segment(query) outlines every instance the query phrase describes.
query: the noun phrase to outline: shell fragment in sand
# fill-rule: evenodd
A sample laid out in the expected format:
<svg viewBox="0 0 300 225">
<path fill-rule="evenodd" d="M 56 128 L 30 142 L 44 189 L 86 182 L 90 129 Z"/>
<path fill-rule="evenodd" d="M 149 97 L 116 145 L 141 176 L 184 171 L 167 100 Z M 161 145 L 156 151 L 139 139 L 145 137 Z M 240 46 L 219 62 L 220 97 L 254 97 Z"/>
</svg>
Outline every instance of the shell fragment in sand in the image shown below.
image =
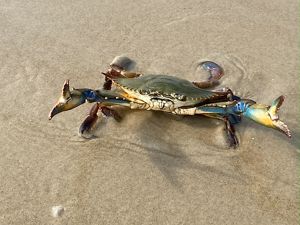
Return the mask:
<svg viewBox="0 0 300 225">
<path fill-rule="evenodd" d="M 63 215 L 64 211 L 65 210 L 63 206 L 59 205 L 60 206 L 53 206 L 52 209 L 52 216 L 55 217 L 59 217 Z"/>
</svg>

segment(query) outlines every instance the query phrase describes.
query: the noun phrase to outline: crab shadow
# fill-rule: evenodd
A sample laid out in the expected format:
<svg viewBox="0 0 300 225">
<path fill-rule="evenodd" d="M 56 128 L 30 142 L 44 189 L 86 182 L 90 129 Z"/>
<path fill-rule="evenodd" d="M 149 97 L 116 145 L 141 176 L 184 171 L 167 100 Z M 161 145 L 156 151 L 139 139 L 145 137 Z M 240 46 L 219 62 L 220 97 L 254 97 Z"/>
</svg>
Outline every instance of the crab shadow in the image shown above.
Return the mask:
<svg viewBox="0 0 300 225">
<path fill-rule="evenodd" d="M 177 122 L 184 123 L 189 126 L 195 126 L 199 125 L 202 126 L 197 128 L 205 130 L 205 129 L 214 125 L 211 121 L 201 117 L 193 118 L 180 117 L 160 112 L 151 112 L 151 116 L 143 121 L 138 128 L 139 137 L 144 149 L 146 150 L 151 161 L 171 185 L 182 191 L 182 182 L 180 182 L 180 174 L 182 174 L 182 170 L 195 170 L 204 176 L 208 176 L 208 174 L 212 174 L 224 177 L 233 181 L 241 182 L 240 178 L 231 173 L 220 170 L 215 167 L 198 162 L 192 161 L 192 157 L 187 155 L 189 149 L 185 148 L 185 144 L 182 142 L 184 138 L 177 138 L 171 133 L 174 131 L 172 123 Z M 198 154 L 208 157 L 215 154 L 207 151 Z M 201 145 L 201 138 L 199 142 Z"/>
</svg>

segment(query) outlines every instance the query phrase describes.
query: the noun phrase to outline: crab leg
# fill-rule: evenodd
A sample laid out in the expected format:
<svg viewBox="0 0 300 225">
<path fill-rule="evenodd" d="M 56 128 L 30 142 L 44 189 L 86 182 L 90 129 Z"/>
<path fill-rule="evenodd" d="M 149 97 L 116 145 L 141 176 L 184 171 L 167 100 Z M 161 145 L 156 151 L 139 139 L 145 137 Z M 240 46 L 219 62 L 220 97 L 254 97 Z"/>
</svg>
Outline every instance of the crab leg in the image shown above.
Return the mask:
<svg viewBox="0 0 300 225">
<path fill-rule="evenodd" d="M 121 116 L 114 110 L 98 103 L 96 103 L 91 109 L 89 114 L 85 119 L 81 125 L 79 129 L 79 134 L 83 135 L 82 134 L 87 131 L 90 131 L 98 119 L 98 117 L 97 112 L 101 110 L 102 114 L 108 117 L 113 117 L 116 121 L 120 121 L 121 120 Z M 110 68 L 106 73 L 102 73 L 105 77 L 105 81 L 103 85 L 103 90 L 111 90 L 112 86 L 112 78 L 124 77 L 129 78 L 134 78 L 139 76 L 142 74 L 137 73 L 129 72 L 125 70 L 121 62 L 113 60 L 114 61 L 110 64 Z M 125 64 L 129 62 L 127 58 L 125 60 Z"/>
<path fill-rule="evenodd" d="M 119 99 L 119 97 L 108 98 L 106 96 L 105 98 L 94 104 L 90 111 L 88 115 L 82 123 L 79 129 L 79 133 L 82 137 L 85 132 L 89 132 L 94 126 L 99 118 L 97 114 L 98 111 L 101 111 L 102 114 L 108 117 L 113 117 L 118 123 L 121 119 L 121 117 L 118 113 L 118 112 L 111 108 L 108 107 L 110 106 L 114 106 L 114 105 L 131 107 L 130 106 L 130 102 L 125 100 Z"/>
<path fill-rule="evenodd" d="M 228 117 L 224 117 L 225 126 L 225 130 L 227 134 L 228 139 L 230 144 L 230 147 L 232 147 L 236 148 L 239 144 L 238 138 L 237 137 L 235 133 L 235 129 L 232 123 L 231 123 L 229 118 Z"/>
<path fill-rule="evenodd" d="M 225 126 L 224 128 L 226 132 L 229 144 L 230 147 L 234 147 L 234 148 L 238 147 L 239 143 L 239 141 L 236 135 L 235 131 L 234 124 L 238 123 L 242 120 L 241 119 L 239 116 L 229 115 L 224 116 L 217 114 L 202 114 L 205 116 L 212 118 L 218 119 L 223 121 Z"/>
<path fill-rule="evenodd" d="M 204 89 L 213 87 L 219 84 L 219 79 L 224 75 L 224 71 L 221 66 L 211 61 L 205 61 L 200 64 L 200 65 L 202 68 L 208 72 L 210 76 L 209 77 L 207 81 L 195 82 L 193 82 L 194 85 L 200 88 Z"/>
<path fill-rule="evenodd" d="M 107 77 L 105 77 L 105 81 L 103 85 L 103 89 L 107 90 L 111 90 L 112 84 L 112 80 Z"/>
<path fill-rule="evenodd" d="M 217 119 L 224 121 L 225 127 L 226 128 L 224 128 L 227 134 L 227 137 L 229 142 L 229 146 L 232 147 L 236 148 L 239 144 L 239 142 L 235 132 L 234 124 L 236 124 L 240 122 L 241 121 L 241 117 L 238 115 L 228 114 L 230 115 L 225 115 L 213 113 L 209 114 L 203 114 L 204 116 L 212 118 Z"/>
<path fill-rule="evenodd" d="M 88 115 L 84 120 L 81 125 L 79 129 L 79 134 L 82 135 L 86 132 L 90 131 L 95 124 L 98 119 L 97 111 L 98 113 L 99 109 L 102 113 L 102 114 L 108 117 L 113 117 L 116 121 L 120 121 L 121 119 L 120 115 L 114 110 L 109 108 L 105 106 L 101 106 L 98 102 L 92 106 Z M 103 73 L 105 76 L 105 81 L 103 85 L 103 89 L 106 90 L 111 90 L 112 86 L 112 80 L 106 75 L 108 74 Z M 122 77 L 121 73 L 116 70 L 114 70 L 111 65 L 111 69 L 106 73 L 112 73 L 116 77 Z"/>
<path fill-rule="evenodd" d="M 97 103 L 95 103 L 91 108 L 88 115 L 85 119 L 81 125 L 79 129 L 79 132 L 82 134 L 85 130 L 89 130 L 97 120 L 98 118 L 97 113 L 99 109 L 101 109 L 100 105 Z M 111 90 L 112 85 L 112 81 L 109 78 L 105 77 L 105 81 L 103 85 L 103 89 L 106 90 Z"/>
<path fill-rule="evenodd" d="M 79 134 L 81 134 L 81 135 L 88 131 L 90 131 L 93 126 L 94 128 L 94 124 L 95 126 L 97 119 L 98 121 L 98 117 L 97 113 L 100 107 L 98 103 L 95 103 L 90 110 L 89 114 L 88 115 L 82 123 L 79 129 Z"/>
<path fill-rule="evenodd" d="M 139 73 L 131 72 L 123 70 L 124 69 L 115 65 L 111 65 L 111 67 L 106 73 L 102 72 L 102 73 L 106 78 L 107 79 L 112 79 L 121 77 L 126 78 L 135 78 L 140 76 L 141 74 Z"/>
<path fill-rule="evenodd" d="M 235 133 L 234 124 L 238 123 L 242 120 L 241 119 L 240 115 L 229 113 L 231 112 L 230 107 L 231 107 L 236 104 L 235 100 L 234 102 L 223 102 L 210 104 L 192 108 L 186 109 L 178 109 L 177 114 L 184 115 L 203 115 L 211 118 L 218 119 L 224 121 L 225 127 L 225 131 L 226 131 L 230 147 L 234 147 L 235 148 L 238 146 L 239 142 L 237 137 Z"/>
</svg>

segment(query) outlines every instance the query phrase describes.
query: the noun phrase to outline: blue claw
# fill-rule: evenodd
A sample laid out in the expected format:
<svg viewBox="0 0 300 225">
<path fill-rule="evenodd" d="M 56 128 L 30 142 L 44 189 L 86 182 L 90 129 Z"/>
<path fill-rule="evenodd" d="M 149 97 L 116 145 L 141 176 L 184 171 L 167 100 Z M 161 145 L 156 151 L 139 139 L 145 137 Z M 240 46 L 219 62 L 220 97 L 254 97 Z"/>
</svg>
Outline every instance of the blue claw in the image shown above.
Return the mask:
<svg viewBox="0 0 300 225">
<path fill-rule="evenodd" d="M 276 99 L 273 102 L 271 106 L 260 104 L 258 104 L 254 102 L 251 104 L 246 104 L 243 112 L 242 115 L 247 117 L 256 122 L 264 126 L 272 128 L 278 130 L 283 133 L 289 137 L 291 137 L 291 133 L 287 125 L 279 119 L 278 111 L 284 100 L 284 96 L 281 96 Z"/>
</svg>

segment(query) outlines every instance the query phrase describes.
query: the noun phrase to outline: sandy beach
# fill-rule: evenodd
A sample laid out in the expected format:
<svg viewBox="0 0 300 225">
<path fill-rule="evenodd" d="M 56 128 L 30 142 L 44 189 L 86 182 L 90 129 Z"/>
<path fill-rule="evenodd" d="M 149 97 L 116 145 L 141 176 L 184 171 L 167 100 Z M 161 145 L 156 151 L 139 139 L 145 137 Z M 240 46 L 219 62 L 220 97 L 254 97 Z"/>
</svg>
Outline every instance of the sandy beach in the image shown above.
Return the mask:
<svg viewBox="0 0 300 225">
<path fill-rule="evenodd" d="M 0 0 L 0 130 L 0 225 L 70 224 L 145 225 L 151 224 L 190 225 L 227 224 L 252 225 L 299 225 L 299 150 L 300 142 L 299 113 L 299 2 L 294 0 L 213 1 L 160 1 L 156 0 L 140 1 L 95 0 L 85 1 L 36 1 Z M 280 95 L 285 95 L 286 99 L 280 111 L 281 118 L 289 127 L 293 135 L 292 140 L 274 130 L 263 127 L 246 119 L 235 127 L 241 143 L 237 150 L 229 149 L 221 122 L 211 119 L 195 117 L 181 117 L 159 112 L 121 110 L 122 122 L 117 122 L 112 119 L 105 120 L 94 132 L 97 138 L 86 140 L 78 136 L 78 128 L 92 105 L 86 104 L 71 111 L 65 112 L 48 121 L 48 114 L 58 97 L 65 79 L 70 79 L 70 85 L 74 87 L 100 88 L 104 80 L 101 72 L 105 71 L 114 57 L 125 54 L 136 62 L 134 70 L 144 73 L 168 74 L 194 81 L 204 80 L 205 76 L 199 70 L 199 61 L 209 59 L 220 64 L 226 72 L 219 87 L 230 87 L 238 95 L 262 103 L 269 104 Z M 51 211 L 54 206 L 64 206 L 64 214 L 54 218 Z"/>
</svg>

